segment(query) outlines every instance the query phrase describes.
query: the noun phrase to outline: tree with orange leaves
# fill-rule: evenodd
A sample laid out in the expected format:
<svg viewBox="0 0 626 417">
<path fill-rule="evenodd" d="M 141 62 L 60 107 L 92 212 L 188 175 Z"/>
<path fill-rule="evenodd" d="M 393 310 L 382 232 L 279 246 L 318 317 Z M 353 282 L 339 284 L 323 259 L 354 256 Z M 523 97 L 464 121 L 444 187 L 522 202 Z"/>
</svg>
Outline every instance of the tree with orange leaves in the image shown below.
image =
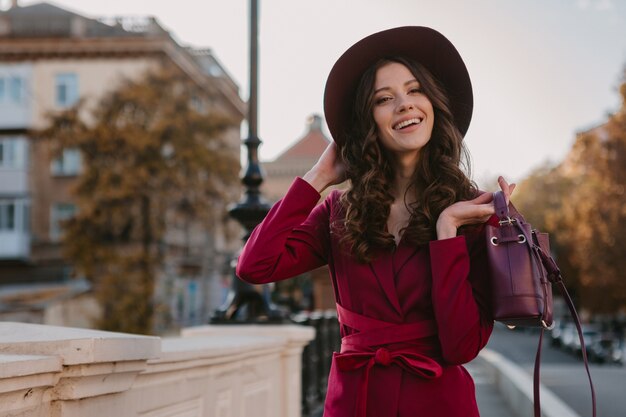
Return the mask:
<svg viewBox="0 0 626 417">
<path fill-rule="evenodd" d="M 162 268 L 165 254 L 164 236 L 169 223 L 180 219 L 210 229 L 212 224 L 223 219 L 225 202 L 232 201 L 238 194 L 238 150 L 224 140 L 224 132 L 228 129 L 238 129 L 238 125 L 221 114 L 218 108 L 214 108 L 212 95 L 175 68 L 149 72 L 140 80 L 126 80 L 119 88 L 103 97 L 95 107 L 90 109 L 83 102 L 59 114 L 51 115 L 49 126 L 38 135 L 50 140 L 57 155 L 67 148 L 80 149 L 84 168 L 75 189 L 78 213 L 64 224 L 64 252 L 79 273 L 92 281 L 104 315 L 96 325 L 101 329 L 137 333 L 153 333 L 155 307 L 154 300 L 155 281 Z"/>
</svg>

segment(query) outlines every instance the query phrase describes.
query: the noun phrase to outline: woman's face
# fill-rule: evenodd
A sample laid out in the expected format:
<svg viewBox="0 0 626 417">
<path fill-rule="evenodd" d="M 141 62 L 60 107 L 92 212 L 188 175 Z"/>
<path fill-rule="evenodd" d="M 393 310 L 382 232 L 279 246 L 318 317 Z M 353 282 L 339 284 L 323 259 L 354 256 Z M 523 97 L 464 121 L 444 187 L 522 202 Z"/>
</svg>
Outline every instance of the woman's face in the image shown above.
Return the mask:
<svg viewBox="0 0 626 417">
<path fill-rule="evenodd" d="M 373 117 L 377 127 L 379 140 L 385 148 L 403 159 L 410 158 L 416 161 L 422 147 L 426 145 L 431 137 L 434 121 L 434 112 L 431 102 L 422 91 L 419 83 L 407 67 L 399 63 L 391 62 L 378 69 L 375 76 L 373 103 Z"/>
</svg>

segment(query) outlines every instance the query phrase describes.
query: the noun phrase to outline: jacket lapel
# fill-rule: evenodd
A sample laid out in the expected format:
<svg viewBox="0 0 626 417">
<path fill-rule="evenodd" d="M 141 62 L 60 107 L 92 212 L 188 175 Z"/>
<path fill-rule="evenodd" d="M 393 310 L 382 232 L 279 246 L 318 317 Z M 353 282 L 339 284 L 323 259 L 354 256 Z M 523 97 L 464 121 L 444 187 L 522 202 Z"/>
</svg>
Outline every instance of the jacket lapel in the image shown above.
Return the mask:
<svg viewBox="0 0 626 417">
<path fill-rule="evenodd" d="M 369 264 L 371 269 L 388 300 L 400 318 L 403 316 L 400 305 L 395 285 L 395 279 L 393 267 L 393 260 L 391 254 L 383 254 Z"/>
<path fill-rule="evenodd" d="M 393 260 L 393 270 L 396 277 L 400 274 L 402 270 L 409 260 L 415 256 L 420 249 L 419 247 L 411 246 L 402 244 L 398 247 Z"/>
</svg>

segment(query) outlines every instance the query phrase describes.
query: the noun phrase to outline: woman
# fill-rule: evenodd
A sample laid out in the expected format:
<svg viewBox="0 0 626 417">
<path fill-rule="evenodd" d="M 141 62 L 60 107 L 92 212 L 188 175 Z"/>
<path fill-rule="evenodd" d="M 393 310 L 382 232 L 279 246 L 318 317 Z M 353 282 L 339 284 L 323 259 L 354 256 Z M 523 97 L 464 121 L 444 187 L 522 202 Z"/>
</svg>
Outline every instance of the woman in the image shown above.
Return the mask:
<svg viewBox="0 0 626 417">
<path fill-rule="evenodd" d="M 296 179 L 284 198 L 278 202 L 251 235 L 238 261 L 237 275 L 251 283 L 265 283 L 285 279 L 328 263 L 342 332 L 342 351 L 334 354 L 325 406 L 325 417 L 433 417 L 478 416 L 473 380 L 461 365 L 473 359 L 487 342 L 493 327 L 489 304 L 489 282 L 483 225 L 495 219 L 491 193 L 480 194 L 460 168 L 464 137 L 472 112 L 472 89 L 465 65 L 453 45 L 437 31 L 424 27 L 403 27 L 376 33 L 356 43 L 343 54 L 330 72 L 325 91 L 325 115 L 334 140 L 307 175 Z M 351 187 L 344 193 L 334 191 L 318 206 L 321 191 L 347 179 Z M 514 187 L 502 179 L 498 182 L 508 198 Z"/>
</svg>

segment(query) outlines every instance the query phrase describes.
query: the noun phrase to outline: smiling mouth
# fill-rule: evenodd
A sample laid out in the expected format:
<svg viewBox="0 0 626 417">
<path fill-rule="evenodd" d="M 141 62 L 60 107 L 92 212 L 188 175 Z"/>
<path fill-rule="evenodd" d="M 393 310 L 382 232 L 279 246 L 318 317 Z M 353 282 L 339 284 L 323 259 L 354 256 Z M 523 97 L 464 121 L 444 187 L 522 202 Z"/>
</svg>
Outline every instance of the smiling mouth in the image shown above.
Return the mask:
<svg viewBox="0 0 626 417">
<path fill-rule="evenodd" d="M 418 125 L 424 120 L 421 118 L 413 118 L 401 122 L 393 126 L 394 131 L 395 130 L 401 130 L 410 126 L 414 125 Z"/>
</svg>

